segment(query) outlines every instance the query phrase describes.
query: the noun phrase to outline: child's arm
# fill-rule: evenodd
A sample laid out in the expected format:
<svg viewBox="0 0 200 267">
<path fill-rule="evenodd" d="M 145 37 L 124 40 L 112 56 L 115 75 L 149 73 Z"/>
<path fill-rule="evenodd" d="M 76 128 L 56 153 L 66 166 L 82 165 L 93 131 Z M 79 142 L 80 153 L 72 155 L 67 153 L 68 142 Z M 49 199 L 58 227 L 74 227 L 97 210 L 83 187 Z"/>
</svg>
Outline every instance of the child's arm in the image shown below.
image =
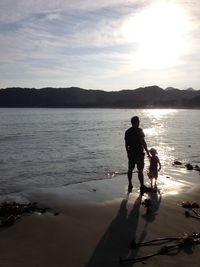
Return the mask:
<svg viewBox="0 0 200 267">
<path fill-rule="evenodd" d="M 158 171 L 162 170 L 161 169 L 161 164 L 159 158 L 157 157 L 158 164 L 159 166 Z"/>
</svg>

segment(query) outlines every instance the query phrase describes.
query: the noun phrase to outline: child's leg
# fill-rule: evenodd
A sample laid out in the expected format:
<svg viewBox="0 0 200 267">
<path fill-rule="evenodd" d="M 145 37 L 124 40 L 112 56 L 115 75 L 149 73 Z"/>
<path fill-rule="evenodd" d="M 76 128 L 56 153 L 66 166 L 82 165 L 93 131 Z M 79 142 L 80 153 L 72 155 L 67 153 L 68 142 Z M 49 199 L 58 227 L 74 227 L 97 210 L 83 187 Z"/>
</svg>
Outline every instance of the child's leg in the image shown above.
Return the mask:
<svg viewBox="0 0 200 267">
<path fill-rule="evenodd" d="M 155 181 L 154 186 L 156 189 L 157 185 L 157 177 L 155 177 Z"/>
</svg>

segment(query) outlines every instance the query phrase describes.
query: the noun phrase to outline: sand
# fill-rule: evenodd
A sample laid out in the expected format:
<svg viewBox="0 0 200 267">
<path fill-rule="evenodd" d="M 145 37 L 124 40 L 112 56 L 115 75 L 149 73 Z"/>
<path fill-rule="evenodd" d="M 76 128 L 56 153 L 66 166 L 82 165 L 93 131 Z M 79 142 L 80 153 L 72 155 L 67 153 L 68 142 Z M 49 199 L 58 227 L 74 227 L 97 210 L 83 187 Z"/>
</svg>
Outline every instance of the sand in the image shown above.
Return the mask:
<svg viewBox="0 0 200 267">
<path fill-rule="evenodd" d="M 183 201 L 187 201 L 200 203 L 200 187 L 192 185 L 183 188 L 177 192 L 171 191 L 166 194 L 149 194 L 153 205 L 148 214 L 146 207 L 140 203 L 148 196 L 146 195 L 141 198 L 137 188 L 133 189 L 133 193 L 127 194 L 126 189 L 126 180 L 118 178 L 114 179 L 86 183 L 54 189 L 45 189 L 27 193 L 30 201 L 37 201 L 39 205 L 51 207 L 52 212 L 60 212 L 56 217 L 51 211 L 42 215 L 36 214 L 24 216 L 12 226 L 7 228 L 1 228 L 0 249 L 0 266 L 5 267 L 37 267 L 51 266 L 58 267 L 85 267 L 144 266 L 145 263 L 148 267 L 155 266 L 191 266 L 195 267 L 200 266 L 200 244 L 193 247 L 189 246 L 176 251 L 169 255 L 158 255 L 142 262 L 120 265 L 119 258 L 129 258 L 143 256 L 157 251 L 162 245 L 158 246 L 147 246 L 132 250 L 129 245 L 134 241 L 140 242 L 161 237 L 176 237 L 180 236 L 185 232 L 189 234 L 193 232 L 200 232 L 200 220 L 192 218 L 186 218 L 184 214 L 185 209 L 176 204 Z"/>
</svg>

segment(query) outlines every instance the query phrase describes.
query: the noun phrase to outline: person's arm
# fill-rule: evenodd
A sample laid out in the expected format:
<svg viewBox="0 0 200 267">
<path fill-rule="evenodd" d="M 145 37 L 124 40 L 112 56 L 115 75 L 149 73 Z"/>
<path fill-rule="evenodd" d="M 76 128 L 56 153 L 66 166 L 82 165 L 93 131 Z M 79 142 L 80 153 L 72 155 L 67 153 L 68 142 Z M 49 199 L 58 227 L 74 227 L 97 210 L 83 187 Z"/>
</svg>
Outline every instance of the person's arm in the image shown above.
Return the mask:
<svg viewBox="0 0 200 267">
<path fill-rule="evenodd" d="M 125 146 L 127 154 L 128 158 L 129 156 L 129 152 L 130 146 L 128 145 L 128 141 L 127 132 L 126 130 L 124 138 L 125 142 Z"/>
<path fill-rule="evenodd" d="M 142 145 L 148 156 L 149 158 L 150 156 L 147 146 L 146 142 L 143 137 L 142 141 Z"/>
<path fill-rule="evenodd" d="M 125 139 L 125 147 L 128 154 L 128 145 Z"/>
<path fill-rule="evenodd" d="M 148 150 L 146 142 L 144 138 L 144 134 L 141 134 L 140 138 L 141 142 L 142 145 L 148 156 L 149 157 L 151 157 Z M 142 131 L 142 133 L 143 133 L 143 132 Z"/>
<path fill-rule="evenodd" d="M 159 167 L 158 170 L 159 172 L 161 169 L 161 164 L 159 158 L 157 157 Z"/>
<path fill-rule="evenodd" d="M 127 154 L 128 158 L 129 156 L 129 146 L 126 140 L 125 141 L 125 146 Z"/>
</svg>

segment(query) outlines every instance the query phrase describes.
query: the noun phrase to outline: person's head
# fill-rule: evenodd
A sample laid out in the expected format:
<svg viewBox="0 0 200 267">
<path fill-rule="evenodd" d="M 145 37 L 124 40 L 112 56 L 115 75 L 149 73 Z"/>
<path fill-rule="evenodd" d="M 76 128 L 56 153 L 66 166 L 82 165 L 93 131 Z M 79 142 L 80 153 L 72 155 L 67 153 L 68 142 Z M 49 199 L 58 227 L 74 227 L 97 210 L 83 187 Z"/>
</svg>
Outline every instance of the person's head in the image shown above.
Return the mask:
<svg viewBox="0 0 200 267">
<path fill-rule="evenodd" d="M 139 127 L 139 122 L 140 124 L 139 117 L 137 116 L 135 116 L 131 118 L 131 123 L 133 127 Z"/>
<path fill-rule="evenodd" d="M 158 154 L 156 149 L 155 148 L 151 148 L 149 151 L 149 153 L 152 155 L 150 156 L 154 156 Z"/>
</svg>

